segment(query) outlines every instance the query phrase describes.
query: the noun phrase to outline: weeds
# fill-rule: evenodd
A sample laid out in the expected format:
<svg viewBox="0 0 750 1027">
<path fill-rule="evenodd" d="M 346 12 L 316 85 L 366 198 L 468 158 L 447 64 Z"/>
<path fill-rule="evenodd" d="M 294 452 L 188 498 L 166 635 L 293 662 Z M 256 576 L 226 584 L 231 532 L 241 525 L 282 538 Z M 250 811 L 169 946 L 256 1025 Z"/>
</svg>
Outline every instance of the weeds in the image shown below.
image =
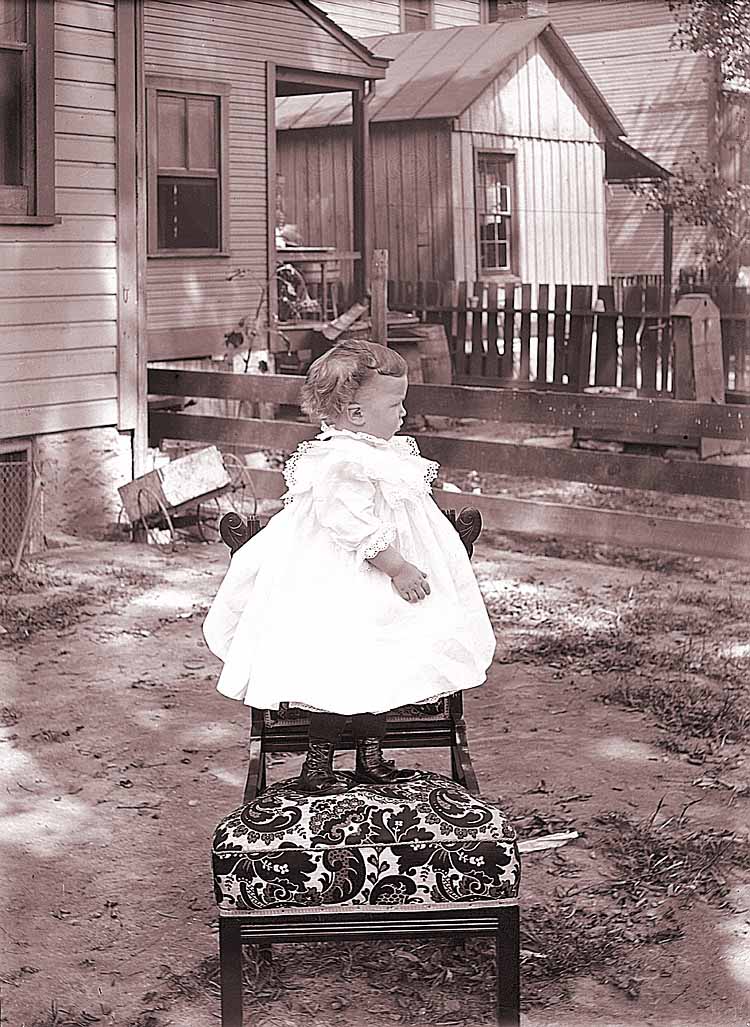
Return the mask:
<svg viewBox="0 0 750 1027">
<path fill-rule="evenodd" d="M 750 735 L 750 705 L 733 690 L 725 686 L 719 690 L 689 682 L 663 682 L 653 681 L 634 684 L 623 682 L 617 684 L 602 697 L 604 701 L 616 703 L 626 708 L 652 714 L 666 734 L 662 744 L 674 751 L 688 751 L 687 738 L 706 739 L 719 748 L 730 742 L 745 741 Z"/>
<path fill-rule="evenodd" d="M 3 628 L 2 639 L 7 643 L 27 641 L 43 629 L 62 631 L 74 626 L 86 615 L 86 608 L 93 602 L 109 602 L 122 599 L 124 588 L 130 593 L 147 590 L 158 583 L 158 578 L 150 573 L 110 564 L 97 568 L 94 578 L 78 579 L 33 562 L 14 575 L 10 574 L 0 579 L 0 624 Z"/>
<path fill-rule="evenodd" d="M 253 946 L 245 947 L 243 965 L 247 1013 L 268 1013 L 283 1002 L 285 1011 L 303 1015 L 306 1022 L 321 1023 L 332 1008 L 342 1008 L 350 1003 L 345 994 L 353 984 L 361 989 L 356 1004 L 374 1015 L 389 1013 L 405 1024 L 435 1024 L 476 1025 L 493 1023 L 495 955 L 492 939 L 442 940 L 401 947 L 374 943 L 295 945 L 292 951 L 275 947 L 272 961 L 266 961 L 261 950 Z M 525 1006 L 545 1005 L 568 994 L 568 984 L 585 973 L 609 977 L 625 962 L 633 969 L 633 948 L 665 940 L 664 935 L 624 925 L 622 910 L 609 911 L 570 904 L 562 906 L 537 905 L 524 909 L 521 933 L 522 955 L 522 995 Z M 169 976 L 170 995 L 192 998 L 203 992 L 218 995 L 218 959 L 210 956 L 189 973 Z M 317 996 L 323 993 L 333 996 L 330 1006 L 322 1006 Z"/>
<path fill-rule="evenodd" d="M 49 1011 L 41 1018 L 35 1018 L 29 1027 L 89 1027 L 103 1021 L 100 1016 L 83 1011 L 79 1014 L 72 1013 L 58 1007 L 53 1000 Z"/>
<path fill-rule="evenodd" d="M 623 893 L 636 902 L 656 894 L 669 897 L 697 895 L 712 903 L 724 898 L 729 890 L 727 875 L 732 869 L 750 869 L 750 848 L 747 841 L 731 833 L 708 830 L 687 832 L 683 828 L 685 809 L 678 818 L 669 818 L 657 827 L 655 823 L 656 812 L 648 823 L 635 822 L 622 812 L 606 813 L 596 818 L 596 822 L 609 829 L 603 841 L 603 849 L 612 859 L 623 877 L 612 884 L 613 891 Z"/>
</svg>

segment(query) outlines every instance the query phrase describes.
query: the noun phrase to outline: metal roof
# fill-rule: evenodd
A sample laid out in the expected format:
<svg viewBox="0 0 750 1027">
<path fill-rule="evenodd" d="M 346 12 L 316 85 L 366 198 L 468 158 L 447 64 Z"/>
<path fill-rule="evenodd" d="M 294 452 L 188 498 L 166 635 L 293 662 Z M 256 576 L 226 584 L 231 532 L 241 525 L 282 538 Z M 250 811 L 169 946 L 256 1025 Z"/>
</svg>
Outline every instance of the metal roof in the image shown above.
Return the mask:
<svg viewBox="0 0 750 1027">
<path fill-rule="evenodd" d="M 514 58 L 534 40 L 541 37 L 570 78 L 594 115 L 602 123 L 608 135 L 623 136 L 624 128 L 573 52 L 546 17 L 492 23 L 367 37 L 361 41 L 372 53 L 392 59 L 385 78 L 378 82 L 369 104 L 370 120 L 376 122 L 454 118 L 460 116 L 502 72 Z M 277 104 L 277 128 L 281 130 L 345 125 L 351 123 L 351 102 L 348 94 L 332 93 L 323 95 L 285 97 Z"/>
</svg>

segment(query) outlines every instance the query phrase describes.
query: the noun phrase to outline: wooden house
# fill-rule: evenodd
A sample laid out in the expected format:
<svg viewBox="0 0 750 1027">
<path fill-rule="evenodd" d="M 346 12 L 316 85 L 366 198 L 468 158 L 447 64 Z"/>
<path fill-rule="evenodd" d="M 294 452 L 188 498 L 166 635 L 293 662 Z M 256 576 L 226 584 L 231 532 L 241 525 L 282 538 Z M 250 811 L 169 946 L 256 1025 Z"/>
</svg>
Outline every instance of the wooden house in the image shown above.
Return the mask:
<svg viewBox="0 0 750 1027">
<path fill-rule="evenodd" d="M 388 65 L 306 0 L 37 0 L 0 0 L 0 474 L 2 555 L 11 555 L 28 509 L 34 465 L 42 470 L 47 527 L 76 530 L 113 521 L 119 504 L 115 488 L 142 470 L 146 447 L 146 369 L 148 358 L 213 354 L 238 318 L 256 309 L 275 264 L 274 103 L 277 94 L 336 90 L 353 110 L 352 169 L 357 212 L 348 249 L 363 248 L 367 211 L 361 170 L 367 134 L 365 93 Z M 249 270 L 244 278 L 231 277 L 237 267 Z"/>
<path fill-rule="evenodd" d="M 372 246 L 389 250 L 391 277 L 403 280 L 484 280 L 597 284 L 609 279 L 605 180 L 615 167 L 624 178 L 661 173 L 652 162 L 623 142 L 624 129 L 611 107 L 548 18 L 530 18 L 486 25 L 479 24 L 366 37 L 367 48 L 392 60 L 385 79 L 377 85 L 370 103 Z M 285 211 L 309 245 L 340 246 L 350 230 L 348 111 L 338 97 L 283 97 L 277 105 L 278 167 L 283 177 Z"/>
<path fill-rule="evenodd" d="M 667 0 L 466 0 L 462 3 L 437 0 L 375 0 L 365 6 L 353 0 L 319 0 L 319 5 L 346 30 L 359 37 L 405 31 L 407 18 L 413 28 L 441 28 L 448 25 L 517 20 L 530 16 L 549 16 L 625 127 L 628 142 L 668 171 L 681 164 L 690 164 L 694 155 L 719 162 L 728 181 L 750 182 L 750 100 L 747 93 L 724 79 L 717 60 L 675 45 L 676 18 Z M 642 200 L 613 175 L 607 187 L 607 218 L 611 276 L 619 280 L 635 275 L 661 275 L 671 265 L 674 278 L 682 267 L 693 265 L 705 231 L 678 223 L 674 225 L 673 256 L 664 248 L 670 237 L 661 212 L 646 209 Z"/>
</svg>

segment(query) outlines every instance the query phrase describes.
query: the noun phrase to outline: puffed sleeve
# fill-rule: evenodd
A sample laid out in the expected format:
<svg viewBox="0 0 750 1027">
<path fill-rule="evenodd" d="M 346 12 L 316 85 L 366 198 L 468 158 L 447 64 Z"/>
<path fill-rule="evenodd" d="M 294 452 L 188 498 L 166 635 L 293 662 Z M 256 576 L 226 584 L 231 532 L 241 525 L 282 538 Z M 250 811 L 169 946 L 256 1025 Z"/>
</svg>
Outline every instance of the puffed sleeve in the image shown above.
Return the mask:
<svg viewBox="0 0 750 1027">
<path fill-rule="evenodd" d="M 357 462 L 337 462 L 326 468 L 314 484 L 312 491 L 314 513 L 319 524 L 337 545 L 356 554 L 362 560 L 371 559 L 394 542 L 396 530 L 375 515 L 376 485 Z"/>
</svg>

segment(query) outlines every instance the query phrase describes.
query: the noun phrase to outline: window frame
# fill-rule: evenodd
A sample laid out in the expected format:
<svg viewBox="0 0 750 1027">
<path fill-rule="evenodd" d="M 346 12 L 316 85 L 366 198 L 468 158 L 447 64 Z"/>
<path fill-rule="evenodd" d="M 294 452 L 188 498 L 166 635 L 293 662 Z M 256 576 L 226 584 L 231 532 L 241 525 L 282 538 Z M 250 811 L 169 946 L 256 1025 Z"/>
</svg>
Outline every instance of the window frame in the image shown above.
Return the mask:
<svg viewBox="0 0 750 1027">
<path fill-rule="evenodd" d="M 517 193 L 516 184 L 516 153 L 512 151 L 482 147 L 474 150 L 474 190 L 477 278 L 488 277 L 494 279 L 516 278 L 518 266 L 518 216 L 516 202 Z M 487 215 L 483 201 L 480 206 L 480 177 L 479 170 L 480 160 L 485 157 L 494 158 L 505 164 L 507 169 L 505 187 L 508 191 L 508 212 L 506 216 L 509 223 L 507 236 L 508 258 L 508 266 L 503 268 L 498 267 L 486 268 L 482 266 L 481 218 Z"/>
<path fill-rule="evenodd" d="M 426 31 L 434 28 L 434 0 L 422 0 L 421 1 L 427 5 L 427 10 L 423 12 L 410 10 L 414 0 L 400 0 L 400 12 L 401 32 L 407 32 Z M 406 25 L 408 15 L 425 15 L 425 24 L 419 29 L 409 29 Z M 418 4 L 421 0 L 416 0 Z"/>
<path fill-rule="evenodd" d="M 0 184 L 0 224 L 20 224 L 53 225 L 61 220 L 55 213 L 54 102 L 54 5 L 43 0 L 25 0 L 27 42 L 23 43 L 0 40 L 0 49 L 22 53 L 21 87 L 22 91 L 22 145 L 23 185 L 19 186 Z M 19 191 L 26 191 L 24 210 L 13 209 L 18 203 Z"/>
<path fill-rule="evenodd" d="M 171 259 L 229 257 L 229 97 L 231 89 L 229 83 L 199 79 L 149 75 L 146 79 L 147 154 L 147 255 L 149 259 Z M 218 140 L 217 151 L 219 166 L 217 179 L 219 193 L 217 214 L 218 220 L 218 248 L 160 248 L 158 244 L 158 180 L 159 176 L 158 155 L 158 95 L 167 93 L 183 97 L 188 96 L 212 97 L 218 101 Z M 171 171 L 172 177 L 181 177 Z"/>
</svg>

